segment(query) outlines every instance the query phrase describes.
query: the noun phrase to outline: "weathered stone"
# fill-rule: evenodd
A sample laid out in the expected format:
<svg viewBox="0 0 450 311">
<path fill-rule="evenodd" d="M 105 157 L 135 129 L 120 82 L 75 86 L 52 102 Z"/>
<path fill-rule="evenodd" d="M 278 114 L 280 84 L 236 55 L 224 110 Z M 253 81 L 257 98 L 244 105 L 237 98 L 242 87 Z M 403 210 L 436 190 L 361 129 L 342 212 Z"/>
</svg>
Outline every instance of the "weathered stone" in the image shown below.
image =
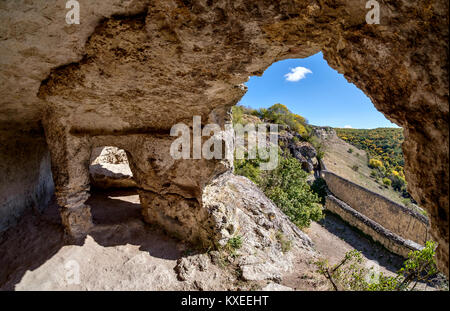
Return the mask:
<svg viewBox="0 0 450 311">
<path fill-rule="evenodd" d="M 312 243 L 308 236 L 296 227 L 262 192 L 258 187 L 245 177 L 234 175 L 230 173 L 225 173 L 215 179 L 204 189 L 203 200 L 203 206 L 210 214 L 214 220 L 218 243 L 224 248 L 229 239 L 239 236 L 242 242 L 242 247 L 237 252 L 236 264 L 241 270 L 243 279 L 250 281 L 258 281 L 266 279 L 279 280 L 282 274 L 292 269 L 294 255 L 291 249 L 301 250 L 307 253 L 313 253 Z"/>
<path fill-rule="evenodd" d="M 271 282 L 261 289 L 261 291 L 293 291 L 293 289 L 289 287 L 279 284 Z"/>
<path fill-rule="evenodd" d="M 66 208 L 81 206 L 89 187 L 88 161 L 92 148 L 104 145 L 118 146 L 125 136 L 129 141 L 122 148 L 131 154 L 130 165 L 139 187 L 159 193 L 159 183 L 151 180 L 156 175 L 162 180 L 176 180 L 176 174 L 184 174 L 184 187 L 177 186 L 177 194 L 200 198 L 202 187 L 222 170 L 212 168 L 220 163 L 211 164 L 201 177 L 191 169 L 185 174 L 182 167 L 166 170 L 144 152 L 126 149 L 135 139 L 133 135 L 146 135 L 149 141 L 169 141 L 168 130 L 177 122 L 189 123 L 193 115 L 201 115 L 206 122 L 216 121 L 222 126 L 228 110 L 246 92 L 242 85 L 250 75 L 260 75 L 270 64 L 281 59 L 306 57 L 321 51 L 330 66 L 342 74 L 370 97 L 377 109 L 404 129 L 405 172 L 409 190 L 415 200 L 429 211 L 433 237 L 440 244 L 436 254 L 440 269 L 448 274 L 448 188 L 449 184 L 448 91 L 448 1 L 438 0 L 431 3 L 412 3 L 405 1 L 381 3 L 381 24 L 366 24 L 365 0 L 256 2 L 242 1 L 127 1 L 113 0 L 96 2 L 81 0 L 81 25 L 65 24 L 65 3 L 60 1 L 18 1 L 8 0 L 0 3 L 0 51 L 2 58 L 0 69 L 0 130 L 10 135 L 40 133 L 36 139 L 42 140 L 42 124 L 51 156 L 57 199 Z M 26 179 L 35 186 L 26 186 L 23 197 L 42 197 L 50 172 L 44 170 L 47 177 Z M 31 160 L 33 165 L 17 162 L 11 175 L 19 177 L 30 168 L 36 174 L 40 160 Z M 11 186 L 2 183 L 3 202 L 13 195 L 20 196 L 7 190 Z M 108 136 L 108 144 L 97 145 L 92 137 Z M 2 211 L 10 208 L 16 204 L 2 203 Z M 38 144 L 32 144 L 34 150 L 38 150 Z M 160 168 L 157 174 L 152 165 Z"/>
<path fill-rule="evenodd" d="M 133 177 L 125 151 L 117 148 L 118 147 L 98 147 L 93 150 L 90 161 L 91 163 L 89 168 L 91 185 L 95 187 L 106 189 L 109 188 L 130 188 L 137 187 Z"/>
</svg>

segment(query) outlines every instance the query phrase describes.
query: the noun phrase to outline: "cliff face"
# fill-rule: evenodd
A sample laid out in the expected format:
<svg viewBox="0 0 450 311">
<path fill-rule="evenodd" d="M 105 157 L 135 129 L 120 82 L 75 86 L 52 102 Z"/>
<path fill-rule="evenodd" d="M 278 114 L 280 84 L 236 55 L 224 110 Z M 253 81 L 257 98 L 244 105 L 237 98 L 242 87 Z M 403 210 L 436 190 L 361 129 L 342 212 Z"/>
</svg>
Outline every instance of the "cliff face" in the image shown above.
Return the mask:
<svg viewBox="0 0 450 311">
<path fill-rule="evenodd" d="M 214 234 L 206 223 L 214 221 L 202 203 L 202 191 L 211 179 L 231 168 L 229 162 L 214 160 L 173 160 L 169 154 L 171 125 L 179 122 L 192 123 L 192 115 L 201 115 L 203 124 L 214 122 L 222 126 L 227 118 L 227 111 L 246 91 L 241 85 L 252 75 L 260 75 L 270 64 L 281 59 L 306 57 L 321 51 L 331 67 L 337 70 L 369 96 L 376 107 L 391 120 L 404 128 L 405 169 L 410 192 L 418 203 L 429 211 L 433 237 L 440 245 L 437 253 L 440 268 L 448 274 L 448 146 L 448 2 L 441 0 L 416 4 L 404 0 L 381 5 L 381 25 L 368 25 L 365 21 L 365 1 L 211 1 L 207 0 L 181 1 L 80 1 L 81 25 L 65 24 L 65 1 L 7 1 L 0 2 L 0 47 L 1 59 L 0 120 L 2 168 L 10 170 L 9 179 L 1 182 L 1 210 L 20 209 L 25 203 L 18 200 L 9 201 L 18 191 L 12 184 L 21 184 L 25 171 L 37 175 L 41 172 L 42 178 L 28 178 L 22 196 L 45 201 L 50 174 L 47 145 L 51 156 L 53 177 L 59 204 L 63 206 L 63 222 L 75 237 L 89 229 L 90 213 L 84 202 L 88 198 L 89 178 L 88 166 L 91 150 L 99 146 L 116 146 L 125 150 L 150 221 L 157 222 L 193 240 L 212 242 Z M 197 218 L 203 226 L 191 226 L 179 216 Z M 36 156 L 20 158 L 14 154 L 32 154 Z M 172 211 L 183 211 L 178 216 Z M 47 143 L 39 144 L 45 137 Z"/>
</svg>

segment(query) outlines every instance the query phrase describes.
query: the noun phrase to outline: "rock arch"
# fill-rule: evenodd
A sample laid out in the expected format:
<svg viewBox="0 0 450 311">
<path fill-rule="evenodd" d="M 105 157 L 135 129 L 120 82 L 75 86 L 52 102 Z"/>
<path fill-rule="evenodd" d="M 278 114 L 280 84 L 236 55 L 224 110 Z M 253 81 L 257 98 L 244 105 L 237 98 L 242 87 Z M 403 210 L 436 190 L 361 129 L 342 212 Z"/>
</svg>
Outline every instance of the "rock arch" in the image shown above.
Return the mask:
<svg viewBox="0 0 450 311">
<path fill-rule="evenodd" d="M 368 95 L 376 107 L 391 120 L 404 128 L 405 169 L 410 192 L 430 212 L 433 237 L 439 242 L 438 259 L 440 268 L 448 274 L 448 162 L 448 2 L 442 0 L 415 4 L 403 0 L 381 4 L 381 25 L 368 25 L 365 21 L 365 0 L 335 1 L 212 1 L 206 0 L 174 1 L 131 1 L 126 4 L 116 1 L 103 5 L 82 2 L 85 12 L 80 25 L 66 26 L 62 18 L 50 25 L 46 33 L 34 27 L 46 23 L 35 10 L 27 13 L 36 23 L 22 25 L 25 30 L 1 35 L 10 39 L 1 50 L 11 57 L 9 67 L 3 69 L 7 87 L 2 91 L 4 105 L 0 111 L 6 118 L 0 119 L 3 131 L 29 131 L 42 123 L 51 154 L 57 195 L 62 205 L 68 207 L 67 225 L 79 226 L 79 219 L 89 219 L 87 208 L 73 214 L 74 206 L 83 207 L 88 189 L 86 170 L 86 152 L 99 137 L 113 137 L 111 145 L 135 144 L 135 149 L 127 145 L 140 186 L 151 194 L 141 196 L 149 205 L 166 192 L 165 200 L 172 200 L 149 168 L 169 161 L 161 146 L 168 142 L 168 131 L 173 124 L 180 122 L 189 123 L 193 115 L 201 115 L 203 119 L 223 125 L 229 108 L 246 92 L 242 84 L 251 75 L 261 74 L 272 62 L 287 58 L 302 58 L 321 51 L 329 64 Z M 165 176 L 170 180 L 171 195 L 192 195 L 198 199 L 205 184 L 218 173 L 231 169 L 228 163 L 202 160 L 198 162 L 180 163 L 171 167 Z M 1 5 L 12 13 L 26 11 L 26 4 L 15 6 L 11 1 Z M 57 20 L 61 9 L 56 6 L 43 12 Z M 2 23 L 2 29 L 11 29 L 10 25 L 22 15 L 18 14 Z M 54 49 L 35 43 L 34 39 L 49 43 L 57 39 Z M 148 144 L 145 152 L 138 148 L 139 143 Z M 203 239 L 212 232 L 207 231 L 197 236 Z M 20 62 L 33 57 L 34 63 Z M 86 228 L 81 225 L 76 230 L 82 233 Z M 19 55 L 8 54 L 7 49 L 11 49 Z M 148 157 L 152 152 L 159 157 Z M 19 73 L 11 76 L 14 69 Z"/>
</svg>

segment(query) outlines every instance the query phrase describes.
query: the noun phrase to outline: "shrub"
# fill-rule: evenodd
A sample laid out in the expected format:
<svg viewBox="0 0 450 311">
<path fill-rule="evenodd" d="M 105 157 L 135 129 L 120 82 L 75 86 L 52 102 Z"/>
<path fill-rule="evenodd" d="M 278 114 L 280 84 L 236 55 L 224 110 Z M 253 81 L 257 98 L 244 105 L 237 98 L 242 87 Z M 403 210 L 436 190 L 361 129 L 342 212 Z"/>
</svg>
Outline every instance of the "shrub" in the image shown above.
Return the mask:
<svg viewBox="0 0 450 311">
<path fill-rule="evenodd" d="M 353 149 L 351 148 L 350 148 L 346 151 L 349 153 L 353 153 Z"/>
<path fill-rule="evenodd" d="M 232 107 L 232 114 L 233 124 L 243 124 L 243 118 L 244 110 L 242 106 L 237 105 Z"/>
<path fill-rule="evenodd" d="M 283 253 L 286 253 L 291 249 L 292 245 L 292 241 L 287 239 L 286 238 L 284 234 L 280 231 L 278 231 L 276 235 L 276 239 L 277 239 L 281 246 Z"/>
<path fill-rule="evenodd" d="M 407 207 L 412 207 L 412 203 L 410 199 L 409 198 L 405 198 L 400 201 Z"/>
<path fill-rule="evenodd" d="M 315 193 L 317 194 L 320 199 L 322 204 L 325 204 L 325 199 L 327 194 L 326 191 L 327 187 L 326 183 L 324 179 L 319 177 L 320 178 L 315 179 L 312 185 L 311 186 L 311 190 Z"/>
<path fill-rule="evenodd" d="M 386 186 L 390 186 L 392 183 L 392 181 L 388 178 L 386 177 L 382 179 L 383 184 Z"/>
<path fill-rule="evenodd" d="M 406 180 L 402 177 L 399 175 L 395 175 L 391 177 L 392 182 L 392 186 L 394 190 L 398 191 L 402 191 L 402 190 L 406 189 Z"/>
<path fill-rule="evenodd" d="M 317 154 L 316 153 L 316 158 L 319 160 L 323 159 L 323 158 L 325 154 L 325 147 L 317 137 L 312 135 L 310 135 L 305 137 L 305 140 L 311 144 L 316 150 Z"/>
<path fill-rule="evenodd" d="M 419 251 L 412 251 L 408 254 L 408 258 L 404 263 L 402 268 L 398 271 L 396 276 L 386 276 L 381 272 L 377 275 L 370 269 L 365 268 L 362 264 L 363 260 L 361 253 L 355 250 L 347 252 L 342 260 L 331 268 L 326 260 L 321 260 L 315 263 L 318 268 L 318 272 L 324 275 L 331 283 L 335 290 L 379 291 L 395 291 L 414 290 L 419 282 L 429 282 L 438 272 L 434 258 L 436 242 L 427 241 L 424 248 Z"/>
<path fill-rule="evenodd" d="M 242 239 L 240 235 L 238 235 L 231 238 L 227 241 L 227 245 L 229 249 L 234 250 L 240 249 L 242 245 Z"/>
<path fill-rule="evenodd" d="M 309 227 L 311 220 L 320 220 L 323 216 L 319 197 L 311 189 L 306 181 L 307 173 L 302 170 L 301 163 L 296 159 L 289 155 L 280 159 L 278 167 L 269 173 L 262 186 L 263 190 L 270 199 L 300 228 Z"/>
<path fill-rule="evenodd" d="M 261 188 L 268 198 L 272 200 L 290 219 L 294 223 L 301 228 L 309 226 L 312 219 L 318 221 L 323 217 L 320 199 L 313 191 L 306 181 L 308 174 L 302 168 L 301 163 L 290 155 L 288 154 L 282 156 L 280 154 L 278 167 L 270 171 L 259 171 L 259 159 L 251 160 L 239 160 L 235 161 L 235 173 L 245 176 L 252 180 Z"/>
<path fill-rule="evenodd" d="M 359 166 L 357 165 L 353 165 L 352 168 L 354 171 L 358 171 L 359 170 Z"/>
<path fill-rule="evenodd" d="M 307 120 L 303 117 L 299 115 L 292 113 L 286 106 L 279 103 L 276 103 L 267 109 L 263 109 L 263 108 L 259 110 L 259 117 L 276 124 L 287 125 L 293 131 L 297 132 L 302 136 L 307 136 L 308 132 L 306 124 L 307 124 Z"/>
<path fill-rule="evenodd" d="M 258 161 L 241 159 L 242 160 L 235 160 L 234 165 L 234 173 L 237 175 L 245 176 L 255 183 L 258 184 L 260 183 L 260 174 L 259 165 Z"/>
<path fill-rule="evenodd" d="M 249 122 L 243 120 L 244 114 L 251 115 L 256 115 L 257 113 L 258 112 L 254 109 L 246 107 L 239 105 L 234 105 L 231 110 L 232 112 L 232 116 L 233 124 L 242 124 L 244 125 Z"/>
<path fill-rule="evenodd" d="M 384 169 L 384 166 L 381 160 L 375 159 L 373 158 L 369 160 L 369 167 L 372 168 L 379 168 L 383 167 Z"/>
</svg>

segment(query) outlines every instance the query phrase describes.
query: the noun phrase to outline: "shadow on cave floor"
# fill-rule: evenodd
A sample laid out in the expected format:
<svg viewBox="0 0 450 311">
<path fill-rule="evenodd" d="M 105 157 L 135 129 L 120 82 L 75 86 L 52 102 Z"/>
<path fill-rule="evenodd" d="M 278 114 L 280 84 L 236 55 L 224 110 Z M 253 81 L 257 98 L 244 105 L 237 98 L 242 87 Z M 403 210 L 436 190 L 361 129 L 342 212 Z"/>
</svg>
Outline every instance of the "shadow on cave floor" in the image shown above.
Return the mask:
<svg viewBox="0 0 450 311">
<path fill-rule="evenodd" d="M 135 190 L 111 190 L 109 191 L 97 191 L 93 193 L 87 203 L 91 208 L 94 225 L 93 229 L 89 233 L 97 243 L 105 247 L 130 244 L 135 245 L 139 245 L 141 251 L 148 251 L 151 255 L 162 259 L 175 260 L 181 257 L 181 252 L 177 249 L 182 248 L 182 243 L 166 235 L 163 230 L 145 223 L 142 218 L 139 197 Z"/>
<path fill-rule="evenodd" d="M 308 236 L 312 239 L 315 244 L 317 249 L 329 260 L 330 264 L 335 264 L 345 257 L 345 253 L 353 249 L 361 252 L 366 259 L 377 262 L 380 267 L 382 272 L 387 272 L 391 274 L 396 273 L 402 266 L 404 259 L 402 257 L 392 253 L 381 245 L 372 241 L 366 236 L 349 225 L 332 213 L 326 212 L 325 218 L 318 222 L 313 222 L 310 228 L 306 230 Z"/>
<path fill-rule="evenodd" d="M 87 238 L 82 246 L 72 245 L 65 243 L 64 234 L 58 210 L 58 206 L 54 199 L 42 213 L 32 210 L 28 211 L 15 226 L 9 229 L 0 236 L 0 290 L 15 290 L 16 284 L 20 283 L 27 271 L 35 271 L 47 263 L 47 267 L 54 261 L 63 261 L 68 252 L 81 254 L 85 257 L 101 256 L 103 253 L 126 252 L 130 257 L 145 254 L 156 263 L 165 262 L 170 266 L 181 256 L 186 247 L 183 243 L 169 237 L 161 230 L 143 222 L 140 210 L 139 198 L 135 191 L 130 190 L 124 191 L 117 190 L 115 191 L 94 191 L 87 203 L 91 208 L 94 225 Z M 96 242 L 86 241 L 89 237 Z M 93 266 L 97 259 L 93 258 Z M 111 249 L 108 252 L 105 248 Z M 121 247 L 121 251 L 116 249 Z M 47 270 L 47 274 L 52 272 Z"/>
</svg>

